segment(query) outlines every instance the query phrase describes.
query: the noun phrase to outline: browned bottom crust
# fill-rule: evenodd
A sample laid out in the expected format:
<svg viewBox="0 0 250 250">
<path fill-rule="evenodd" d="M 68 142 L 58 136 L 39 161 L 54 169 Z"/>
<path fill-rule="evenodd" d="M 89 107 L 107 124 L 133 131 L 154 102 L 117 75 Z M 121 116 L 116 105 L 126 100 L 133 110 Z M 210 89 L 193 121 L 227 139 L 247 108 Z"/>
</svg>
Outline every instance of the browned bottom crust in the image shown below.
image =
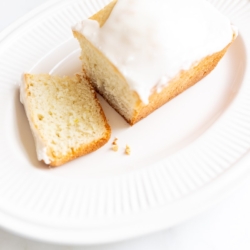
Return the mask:
<svg viewBox="0 0 250 250">
<path fill-rule="evenodd" d="M 53 160 L 49 165 L 52 167 L 56 167 L 64 164 L 79 157 L 95 151 L 101 147 L 108 142 L 109 138 L 110 138 L 111 132 L 110 127 L 109 129 L 103 138 L 102 138 L 87 145 L 85 145 L 81 147 L 76 150 L 73 150 L 66 155 L 56 156 L 58 157 L 53 156 L 53 152 L 49 151 L 48 154 Z"/>
</svg>

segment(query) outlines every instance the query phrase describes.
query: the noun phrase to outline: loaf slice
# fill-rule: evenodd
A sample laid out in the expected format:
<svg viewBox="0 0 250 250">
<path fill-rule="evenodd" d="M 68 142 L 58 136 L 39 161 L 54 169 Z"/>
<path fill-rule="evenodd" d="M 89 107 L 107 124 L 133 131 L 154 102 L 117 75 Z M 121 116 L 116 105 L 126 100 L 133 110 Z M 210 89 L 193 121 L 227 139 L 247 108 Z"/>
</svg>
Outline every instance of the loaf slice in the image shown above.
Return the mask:
<svg viewBox="0 0 250 250">
<path fill-rule="evenodd" d="M 86 79 L 79 75 L 77 75 L 71 78 L 66 76 L 65 77 L 53 76 L 46 74 L 31 75 L 25 73 L 23 85 L 21 87 L 21 102 L 24 104 L 26 112 L 35 141 L 36 145 L 38 159 L 43 161 L 51 166 L 58 166 L 63 164 L 78 157 L 89 153 L 96 150 L 105 144 L 109 140 L 111 131 L 104 114 L 93 89 Z"/>
<path fill-rule="evenodd" d="M 91 25 L 94 26 L 94 23 L 80 23 L 73 28 L 73 34 L 79 41 L 82 51 L 81 58 L 83 71 L 88 79 L 94 87 L 120 115 L 124 117 L 127 122 L 131 125 L 136 123 L 179 94 L 196 83 L 212 71 L 226 52 L 230 45 L 237 35 L 232 29 L 232 34 L 230 39 L 225 43 L 223 48 L 218 50 L 199 59 L 199 61 L 194 61 L 189 68 L 182 69 L 170 79 L 161 89 L 157 89 L 157 83 L 151 88 L 147 103 L 142 99 L 136 90 L 131 87 L 127 78 L 112 60 L 109 54 L 105 54 L 102 50 L 102 44 L 96 46 L 84 33 L 85 26 L 91 38 Z M 98 22 L 101 30 L 109 19 L 116 6 L 122 0 L 114 0 L 109 4 L 89 19 L 94 20 Z M 122 34 L 122 39 L 128 41 L 139 33 L 131 32 L 128 30 Z M 130 58 L 119 58 L 119 54 L 124 55 L 118 51 L 116 60 L 125 61 Z M 129 22 L 130 20 L 129 11 L 120 15 L 127 15 Z M 154 8 L 154 2 L 146 3 L 141 1 L 143 9 L 143 4 L 151 4 Z M 150 76 L 150 70 L 146 70 L 143 74 Z M 178 45 L 169 49 L 178 51 Z M 135 0 L 126 4 L 137 4 Z M 142 27 L 142 34 L 148 27 Z M 175 4 L 173 0 L 167 0 L 166 3 L 169 2 Z M 190 8 L 199 8 L 190 4 Z M 190 26 L 192 34 L 196 32 Z M 152 64 L 152 69 L 159 66 Z M 121 51 L 124 49 L 123 46 L 119 46 Z M 111 40 L 116 38 L 110 35 Z M 140 87 L 144 88 L 142 81 Z M 136 70 L 141 67 L 138 66 L 134 69 Z M 167 27 L 164 32 L 168 33 Z M 92 37 L 97 36 L 94 32 Z M 176 30 L 176 34 L 181 31 Z M 118 46 L 114 41 L 114 46 Z M 180 43 L 177 39 L 176 44 Z M 131 10 L 131 19 L 133 14 Z M 149 36 L 148 40 L 153 38 Z M 207 45 L 205 43 L 204 51 Z M 136 50 L 140 50 L 139 46 Z"/>
</svg>

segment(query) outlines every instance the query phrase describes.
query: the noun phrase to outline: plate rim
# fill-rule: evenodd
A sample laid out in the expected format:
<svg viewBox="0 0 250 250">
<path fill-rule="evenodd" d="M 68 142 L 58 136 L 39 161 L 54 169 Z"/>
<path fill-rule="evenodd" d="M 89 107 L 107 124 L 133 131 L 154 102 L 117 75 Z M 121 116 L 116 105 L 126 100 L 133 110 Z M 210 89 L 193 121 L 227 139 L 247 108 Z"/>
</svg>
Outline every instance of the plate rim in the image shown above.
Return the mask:
<svg viewBox="0 0 250 250">
<path fill-rule="evenodd" d="M 9 225 L 9 222 L 4 225 L 1 221 L 0 227 L 11 232 L 30 238 L 37 240 L 51 242 L 61 244 L 70 244 L 74 245 L 81 244 L 97 244 L 115 242 L 122 240 L 129 239 L 140 236 L 160 230 L 167 227 L 163 226 L 161 228 L 156 230 L 151 228 L 145 229 L 143 233 L 138 231 L 137 236 L 133 231 L 133 235 L 123 233 L 122 235 L 115 234 L 116 237 L 109 238 L 107 234 L 106 239 L 99 239 L 99 242 L 93 237 L 86 238 L 82 241 L 78 241 L 72 238 L 63 238 L 63 242 L 61 236 L 55 237 L 58 231 L 56 230 L 51 238 L 47 237 L 47 239 L 44 238 L 44 235 L 40 237 L 41 230 L 35 237 L 31 229 L 28 229 L 24 232 L 20 232 L 20 230 L 16 230 Z M 0 34 L 0 45 L 5 37 L 9 36 L 25 23 L 30 21 L 36 14 L 44 11 L 54 5 L 60 4 L 60 0 L 54 0 L 47 2 L 36 8 L 24 16 L 20 18 L 8 27 L 3 30 Z M 230 185 L 226 182 L 232 180 L 229 176 L 227 181 L 225 181 L 225 186 L 220 188 L 225 191 L 221 193 L 218 192 L 218 198 L 211 200 L 206 204 L 204 203 L 200 209 L 200 213 L 218 202 L 222 198 L 231 193 L 238 185 Z M 248 178 L 249 170 L 247 167 L 247 163 L 242 163 L 242 161 L 245 162 L 245 161 L 250 162 L 250 155 L 248 152 L 248 155 L 241 159 L 237 166 L 240 166 L 242 169 L 242 175 L 238 179 L 237 184 L 239 184 L 244 180 Z M 193 215 L 190 211 L 189 215 L 186 213 L 185 219 L 181 219 L 181 221 L 185 220 L 193 216 L 195 214 L 199 214 L 196 211 Z M 3 220 L 8 215 L 4 214 L 0 209 L 0 216 Z M 202 188 L 196 192 L 202 193 L 205 190 Z M 23 228 L 28 228 L 24 221 Z M 226 185 L 230 186 L 224 190 Z M 172 224 L 176 225 L 178 222 Z M 235 170 L 234 168 L 229 170 Z M 216 184 L 219 185 L 218 181 Z"/>
<path fill-rule="evenodd" d="M 32 223 L 27 223 L 23 220 L 14 219 L 1 211 L 0 212 L 0 222 L 1 220 L 0 228 L 16 235 L 40 242 L 44 242 L 61 245 L 70 245 L 74 246 L 85 245 L 91 245 L 110 244 L 145 236 L 151 233 L 155 233 L 159 231 L 168 229 L 169 227 L 176 226 L 206 211 L 231 195 L 235 191 L 241 187 L 246 181 L 250 180 L 250 173 L 249 169 L 250 161 L 250 149 L 242 159 L 234 165 L 237 165 L 237 170 L 233 167 L 225 173 L 223 175 L 223 182 L 216 182 L 200 189 L 192 195 L 192 203 L 188 199 L 183 202 L 189 204 L 188 211 L 184 207 L 180 210 L 186 211 L 176 220 L 172 220 L 166 228 L 166 222 L 162 218 L 162 213 L 166 214 L 162 208 L 157 217 L 153 217 L 154 222 L 154 227 L 148 223 L 146 223 L 142 226 L 137 224 L 131 231 L 131 225 L 127 226 L 128 230 L 117 230 L 117 228 L 109 230 L 101 230 L 102 237 L 96 237 L 96 231 L 94 230 L 89 233 L 89 230 L 79 230 L 79 232 L 71 230 L 65 234 L 65 230 L 60 231 L 59 233 L 58 228 L 52 228 L 49 232 L 47 227 L 41 228 L 41 226 L 33 227 Z M 194 196 L 203 196 L 203 203 L 199 202 L 197 207 L 197 200 Z M 232 185 L 232 180 L 234 180 L 234 185 Z M 16 224 L 14 228 L 12 223 Z M 234 178 L 236 174 L 238 178 Z"/>
</svg>

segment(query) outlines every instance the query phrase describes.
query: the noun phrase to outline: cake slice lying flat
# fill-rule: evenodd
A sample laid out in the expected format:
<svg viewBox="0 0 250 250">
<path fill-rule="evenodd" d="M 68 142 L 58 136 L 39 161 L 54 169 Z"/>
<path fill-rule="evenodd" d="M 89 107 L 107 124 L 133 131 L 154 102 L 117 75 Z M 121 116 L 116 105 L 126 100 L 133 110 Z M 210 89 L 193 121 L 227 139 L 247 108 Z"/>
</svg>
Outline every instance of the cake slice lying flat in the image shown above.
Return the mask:
<svg viewBox="0 0 250 250">
<path fill-rule="evenodd" d="M 205 0 L 159 0 L 155 1 L 135 0 L 115 0 L 89 19 L 85 20 L 73 27 L 74 36 L 78 39 L 82 50 L 81 59 L 84 73 L 96 90 L 132 125 L 148 115 L 165 103 L 199 81 L 214 69 L 227 50 L 230 45 L 237 36 L 237 32 L 228 19 L 221 14 L 210 4 Z"/>
<path fill-rule="evenodd" d="M 36 145 L 38 159 L 52 166 L 58 166 L 78 157 L 96 150 L 105 144 L 110 137 L 111 131 L 94 91 L 92 87 L 85 79 L 78 75 L 74 77 L 61 77 L 44 74 L 35 75 L 27 74 L 24 77 L 24 81 L 21 87 L 21 102 L 24 104 L 26 112 L 35 141 Z"/>
</svg>

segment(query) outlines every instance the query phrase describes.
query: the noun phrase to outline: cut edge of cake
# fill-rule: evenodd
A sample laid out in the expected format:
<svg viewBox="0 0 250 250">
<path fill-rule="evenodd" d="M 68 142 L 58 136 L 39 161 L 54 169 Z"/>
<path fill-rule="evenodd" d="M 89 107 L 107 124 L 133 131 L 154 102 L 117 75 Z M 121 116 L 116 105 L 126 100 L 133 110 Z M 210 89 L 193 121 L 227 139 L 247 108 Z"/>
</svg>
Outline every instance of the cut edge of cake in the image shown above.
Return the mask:
<svg viewBox="0 0 250 250">
<path fill-rule="evenodd" d="M 112 62 L 86 38 L 79 32 L 73 29 L 73 34 L 78 40 L 82 49 L 81 59 L 82 61 L 82 68 L 86 77 L 95 89 L 129 124 L 133 125 L 153 112 L 167 102 L 198 82 L 213 70 L 224 55 L 231 44 L 235 39 L 237 35 L 235 32 L 232 37 L 232 41 L 220 51 L 206 57 L 199 61 L 199 63 L 194 63 L 189 70 L 183 70 L 169 82 L 167 86 L 163 88 L 161 92 L 153 91 L 149 98 L 149 103 L 147 104 L 143 103 L 136 91 L 130 89 L 129 85 L 124 77 Z M 104 8 L 91 17 L 90 19 L 98 21 L 101 27 L 103 25 L 110 15 L 117 1 L 118 0 L 114 0 Z M 99 75 L 98 72 L 102 72 Z"/>
<path fill-rule="evenodd" d="M 108 142 L 111 134 L 111 130 L 104 113 L 93 88 L 83 76 L 77 75 L 73 77 L 62 77 L 45 74 L 31 75 L 33 74 L 24 74 L 24 80 L 20 90 L 21 101 L 24 105 L 33 136 L 35 141 L 38 159 L 53 167 L 61 165 L 76 158 L 92 152 L 98 149 Z"/>
</svg>

